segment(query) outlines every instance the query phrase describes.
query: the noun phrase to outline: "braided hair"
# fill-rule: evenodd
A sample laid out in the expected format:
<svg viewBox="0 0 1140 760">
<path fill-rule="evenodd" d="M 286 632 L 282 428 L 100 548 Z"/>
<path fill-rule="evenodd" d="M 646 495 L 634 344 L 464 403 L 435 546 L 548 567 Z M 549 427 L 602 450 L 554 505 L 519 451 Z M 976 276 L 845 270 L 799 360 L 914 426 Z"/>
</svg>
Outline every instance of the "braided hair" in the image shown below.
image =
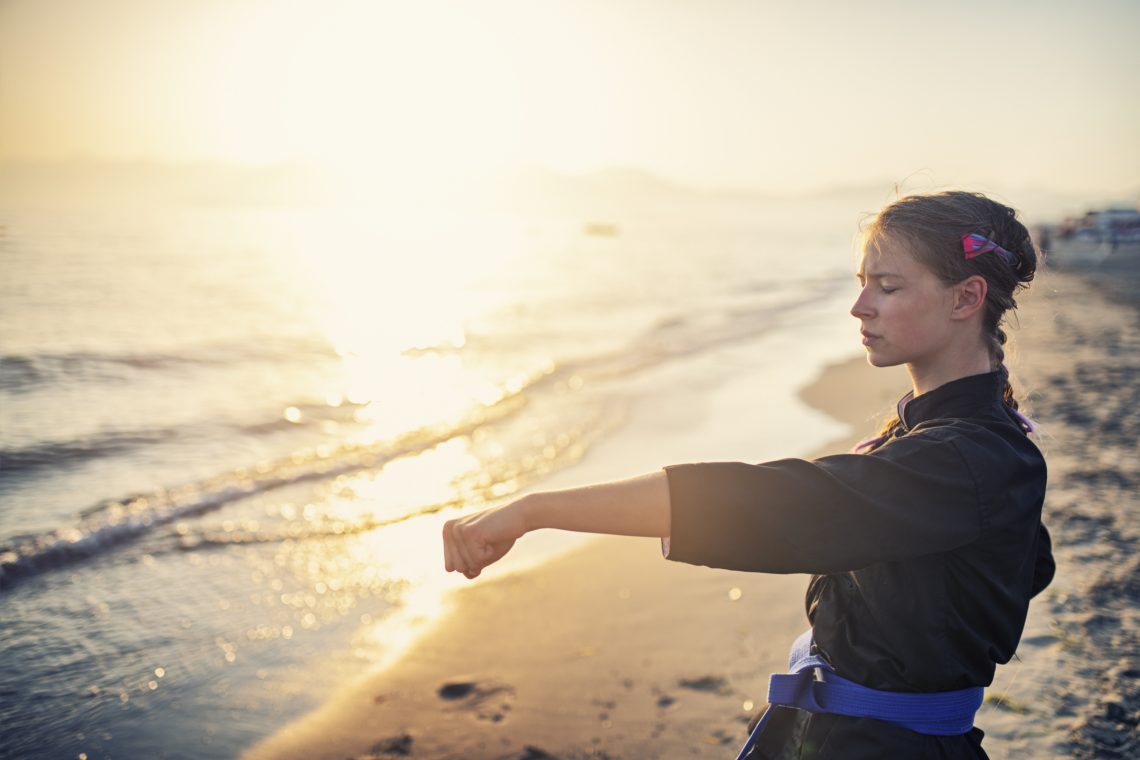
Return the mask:
<svg viewBox="0 0 1140 760">
<path fill-rule="evenodd" d="M 962 191 L 949 191 L 932 194 L 914 195 L 903 197 L 884 208 L 865 230 L 865 251 L 876 251 L 887 239 L 905 244 L 919 262 L 928 268 L 945 286 L 953 285 L 975 275 L 983 276 L 988 286 L 982 320 L 982 330 L 989 347 L 992 369 L 1001 372 L 1004 378 L 1003 400 L 1011 415 L 1026 434 L 1034 430 L 1033 423 L 1019 411 L 1005 362 L 1006 333 L 1003 326 L 1006 313 L 1016 309 L 1015 294 L 1026 288 L 1035 276 L 1039 256 L 1028 229 L 1017 219 L 1015 210 L 978 193 Z M 963 236 L 981 235 L 1009 252 L 1013 256 L 981 255 L 967 259 L 963 252 Z M 857 445 L 855 451 L 867 453 L 890 439 L 903 422 L 896 416 L 886 422 L 879 435 Z"/>
</svg>

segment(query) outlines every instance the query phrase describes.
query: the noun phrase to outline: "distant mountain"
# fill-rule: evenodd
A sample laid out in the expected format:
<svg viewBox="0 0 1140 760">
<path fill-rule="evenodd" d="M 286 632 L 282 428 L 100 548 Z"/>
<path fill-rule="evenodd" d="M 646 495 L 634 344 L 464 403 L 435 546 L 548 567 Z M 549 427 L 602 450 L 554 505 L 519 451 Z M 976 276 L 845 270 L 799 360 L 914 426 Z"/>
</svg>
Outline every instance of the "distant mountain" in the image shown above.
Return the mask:
<svg viewBox="0 0 1140 760">
<path fill-rule="evenodd" d="M 503 184 L 497 203 L 523 212 L 569 214 L 583 219 L 618 221 L 629 219 L 650 219 L 662 224 L 677 219 L 702 219 L 712 223 L 739 223 L 743 220 L 797 224 L 837 209 L 846 217 L 876 210 L 884 201 L 889 183 L 882 182 L 831 188 L 809 193 L 785 193 L 733 188 L 700 188 L 680 183 L 636 167 L 613 167 L 589 173 L 571 174 L 533 168 L 513 174 Z"/>
<path fill-rule="evenodd" d="M 895 182 L 885 179 L 790 193 L 733 188 L 700 188 L 677 182 L 638 167 L 618 166 L 578 175 L 531 167 L 468 185 L 449 185 L 415 195 L 397 192 L 371 198 L 359 194 L 372 192 L 367 183 L 353 195 L 320 169 L 302 164 L 239 166 L 217 163 L 116 162 L 75 160 L 54 162 L 12 162 L 0 164 L 0 205 L 105 204 L 151 205 L 156 204 L 246 206 L 284 206 L 344 202 L 395 202 L 424 207 L 438 206 L 568 218 L 588 222 L 619 223 L 634 220 L 650 220 L 659 224 L 675 220 L 704 220 L 714 225 L 758 222 L 792 226 L 822 219 L 831 224 L 856 223 L 898 196 Z M 1087 194 L 1043 187 L 977 188 L 1017 207 L 1029 223 L 1044 223 L 1110 205 L 1135 205 L 1140 196 L 1140 186 L 1128 193 Z M 934 187 L 904 188 L 901 192 L 930 191 Z"/>
<path fill-rule="evenodd" d="M 218 163 L 111 162 L 87 160 L 50 162 L 11 162 L 0 164 L 0 205 L 27 205 L 82 204 L 86 205 L 165 204 L 196 205 L 290 205 L 310 202 L 322 194 L 324 187 L 319 173 L 300 165 L 241 166 Z"/>
</svg>

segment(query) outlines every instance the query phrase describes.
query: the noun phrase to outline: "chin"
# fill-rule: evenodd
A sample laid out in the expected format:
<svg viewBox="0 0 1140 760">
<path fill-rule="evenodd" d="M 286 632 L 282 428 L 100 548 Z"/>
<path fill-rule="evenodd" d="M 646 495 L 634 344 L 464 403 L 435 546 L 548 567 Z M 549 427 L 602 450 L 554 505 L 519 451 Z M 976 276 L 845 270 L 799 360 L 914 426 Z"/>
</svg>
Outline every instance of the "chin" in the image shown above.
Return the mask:
<svg viewBox="0 0 1140 760">
<path fill-rule="evenodd" d="M 875 354 L 874 352 L 868 351 L 867 356 L 868 363 L 872 366 L 880 368 L 884 367 L 897 366 L 905 362 L 893 358 Z"/>
</svg>

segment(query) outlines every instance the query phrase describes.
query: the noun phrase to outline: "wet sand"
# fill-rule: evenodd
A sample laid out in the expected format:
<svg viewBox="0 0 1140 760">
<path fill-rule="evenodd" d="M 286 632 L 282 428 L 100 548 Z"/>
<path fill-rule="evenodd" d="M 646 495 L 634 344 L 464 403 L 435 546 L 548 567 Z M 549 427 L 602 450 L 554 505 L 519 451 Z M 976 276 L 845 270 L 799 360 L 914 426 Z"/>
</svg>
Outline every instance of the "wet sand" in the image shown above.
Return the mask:
<svg viewBox="0 0 1140 760">
<path fill-rule="evenodd" d="M 662 561 L 657 541 L 606 537 L 529 571 L 478 582 L 452 595 L 450 612 L 391 668 L 362 678 L 320 709 L 249 750 L 248 758 L 537 758 L 731 757 L 745 737 L 747 720 L 762 702 L 768 673 L 783 669 L 788 643 L 807 625 L 803 609 L 804 576 L 769 576 L 712 570 Z M 1057 581 L 1034 602 L 1017 660 L 999 671 L 978 719 L 991 757 L 1135 757 L 1140 703 L 1140 524 L 1137 500 L 1140 385 L 1140 312 L 1119 298 L 1108 299 L 1089 279 L 1060 271 L 1046 273 L 1022 300 L 1020 324 L 1008 353 L 1021 396 L 1042 425 L 1041 442 L 1051 470 L 1045 518 L 1053 533 L 1058 563 Z M 839 452 L 873 432 L 909 384 L 900 369 L 874 370 L 860 358 L 831 367 L 801 395 L 807 402 L 849 425 L 851 432 L 814 453 Z"/>
</svg>

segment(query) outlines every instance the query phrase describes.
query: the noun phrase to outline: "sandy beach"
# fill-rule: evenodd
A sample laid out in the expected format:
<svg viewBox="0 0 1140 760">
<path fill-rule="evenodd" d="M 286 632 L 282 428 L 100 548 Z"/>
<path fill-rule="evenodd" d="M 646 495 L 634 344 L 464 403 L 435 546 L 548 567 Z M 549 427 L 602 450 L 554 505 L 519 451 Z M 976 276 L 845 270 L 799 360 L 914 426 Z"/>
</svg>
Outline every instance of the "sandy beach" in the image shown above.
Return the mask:
<svg viewBox="0 0 1140 760">
<path fill-rule="evenodd" d="M 316 711 L 248 750 L 246 758 L 537 758 L 730 757 L 746 737 L 746 723 L 762 702 L 768 673 L 782 671 L 789 642 L 807 625 L 802 603 L 807 577 L 742 574 L 680 565 L 662 560 L 656 540 L 600 538 L 538 568 L 477 582 L 452 594 L 448 613 L 398 661 L 381 672 L 367 674 Z M 1136 491 L 1140 470 L 1136 449 L 1140 339 L 1136 302 L 1106 298 L 1092 279 L 1058 269 L 1044 273 L 1022 302 L 1008 355 L 1020 397 L 1041 425 L 1040 441 L 1051 469 L 1045 519 L 1053 534 L 1058 564 L 1057 581 L 1034 602 L 1018 657 L 999 672 L 978 718 L 991 757 L 1135 757 L 1140 686 L 1140 570 L 1135 549 L 1140 539 Z M 845 424 L 849 432 L 811 454 L 837 453 L 872 432 L 909 385 L 902 369 L 874 370 L 859 357 L 831 367 L 800 394 L 806 402 Z"/>
</svg>

